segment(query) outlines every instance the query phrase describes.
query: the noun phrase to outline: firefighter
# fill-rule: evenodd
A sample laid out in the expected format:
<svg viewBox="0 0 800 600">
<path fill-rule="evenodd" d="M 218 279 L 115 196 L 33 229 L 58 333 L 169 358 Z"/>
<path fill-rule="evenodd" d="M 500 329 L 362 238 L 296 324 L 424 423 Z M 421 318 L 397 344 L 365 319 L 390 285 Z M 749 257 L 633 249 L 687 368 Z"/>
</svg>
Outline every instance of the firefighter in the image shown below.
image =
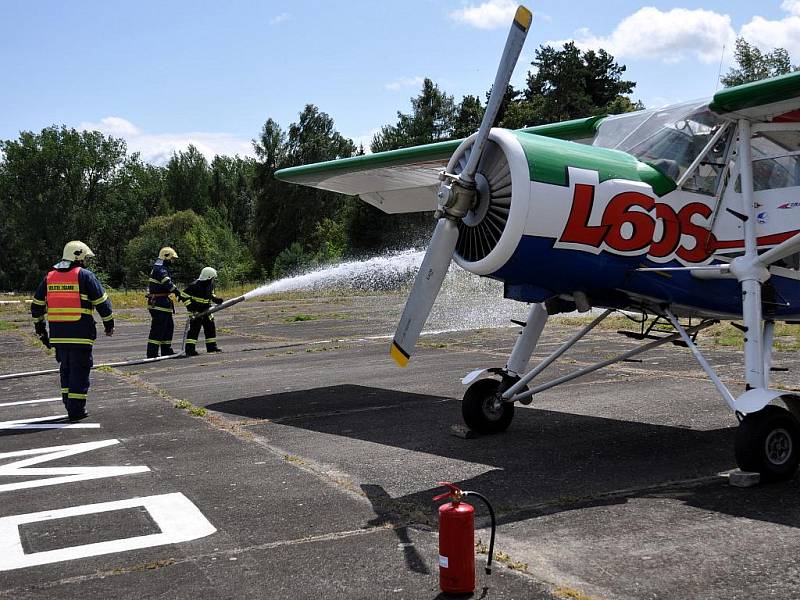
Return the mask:
<svg viewBox="0 0 800 600">
<path fill-rule="evenodd" d="M 196 316 L 210 309 L 212 303 L 221 304 L 224 300 L 214 294 L 214 288 L 217 272 L 213 267 L 204 267 L 201 272 L 199 278 L 185 288 L 183 293 L 189 310 L 192 315 L 190 319 L 190 325 L 185 345 L 185 352 L 187 356 L 197 356 L 196 346 L 201 326 L 202 326 L 205 338 L 206 349 L 208 353 L 221 352 L 217 345 L 215 324 L 213 314 L 200 317 Z"/>
<path fill-rule="evenodd" d="M 94 274 L 84 267 L 86 259 L 95 256 L 87 245 L 79 241 L 70 241 L 64 248 L 61 261 L 54 266 L 37 288 L 31 306 L 31 311 L 37 335 L 48 348 L 54 347 L 56 359 L 59 364 L 62 399 L 71 422 L 86 418 L 86 400 L 90 382 L 90 371 L 93 365 L 92 348 L 97 334 L 92 309 L 96 309 L 100 316 L 107 336 L 113 335 L 114 323 L 111 304 L 102 286 Z M 49 337 L 45 321 L 45 316 L 49 324 Z"/>
<path fill-rule="evenodd" d="M 177 298 L 181 299 L 181 293 L 171 279 L 167 267 L 170 262 L 178 258 L 176 251 L 170 247 L 162 247 L 150 273 L 147 298 L 149 311 L 151 316 L 151 324 L 146 353 L 147 358 L 156 358 L 159 354 L 159 349 L 162 356 L 167 356 L 175 354 L 171 346 L 174 329 L 173 315 L 175 311 L 173 300 L 169 297 L 174 294 Z"/>
</svg>

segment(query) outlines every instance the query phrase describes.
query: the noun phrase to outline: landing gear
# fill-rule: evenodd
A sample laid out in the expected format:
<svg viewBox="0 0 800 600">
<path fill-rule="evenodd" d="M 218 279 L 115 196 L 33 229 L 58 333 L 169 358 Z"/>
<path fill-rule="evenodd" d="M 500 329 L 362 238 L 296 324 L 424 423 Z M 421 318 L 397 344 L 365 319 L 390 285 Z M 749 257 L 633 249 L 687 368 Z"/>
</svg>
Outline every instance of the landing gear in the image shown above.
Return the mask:
<svg viewBox="0 0 800 600">
<path fill-rule="evenodd" d="M 789 411 L 774 405 L 767 405 L 763 409 L 745 416 L 738 429 L 735 440 L 735 452 L 737 463 L 743 471 L 759 472 L 763 481 L 782 481 L 790 479 L 796 473 L 800 459 L 800 424 Z"/>
<path fill-rule="evenodd" d="M 514 415 L 514 405 L 510 402 L 503 402 L 501 396 L 501 381 L 494 379 L 480 379 L 472 384 L 466 391 L 462 401 L 462 415 L 466 425 L 472 430 L 478 433 L 486 434 L 503 432 L 509 427 Z"/>
</svg>

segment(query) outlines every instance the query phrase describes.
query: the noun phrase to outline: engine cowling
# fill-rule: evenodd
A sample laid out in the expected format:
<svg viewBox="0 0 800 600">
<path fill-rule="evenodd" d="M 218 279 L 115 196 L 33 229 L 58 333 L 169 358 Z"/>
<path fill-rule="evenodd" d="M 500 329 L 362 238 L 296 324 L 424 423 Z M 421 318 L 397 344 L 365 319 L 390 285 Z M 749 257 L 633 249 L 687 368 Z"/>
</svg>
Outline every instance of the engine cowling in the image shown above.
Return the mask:
<svg viewBox="0 0 800 600">
<path fill-rule="evenodd" d="M 511 258 L 521 239 L 525 228 L 530 203 L 531 189 L 528 163 L 521 145 L 514 134 L 509 130 L 494 128 L 491 132 L 475 177 L 478 194 L 477 203 L 458 224 L 459 236 L 454 256 L 457 264 L 466 270 L 479 275 L 488 275 L 498 270 Z M 474 135 L 464 140 L 451 157 L 447 169 L 448 173 L 459 173 L 466 164 L 475 139 Z"/>
</svg>

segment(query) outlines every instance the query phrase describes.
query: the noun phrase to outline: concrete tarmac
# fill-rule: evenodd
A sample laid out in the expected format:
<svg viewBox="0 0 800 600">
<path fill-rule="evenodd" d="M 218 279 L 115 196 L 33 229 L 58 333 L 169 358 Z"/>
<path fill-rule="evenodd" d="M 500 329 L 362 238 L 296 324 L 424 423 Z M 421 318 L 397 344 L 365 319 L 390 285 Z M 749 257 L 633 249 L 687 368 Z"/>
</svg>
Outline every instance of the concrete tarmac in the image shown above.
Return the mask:
<svg viewBox="0 0 800 600">
<path fill-rule="evenodd" d="M 465 439 L 451 434 L 451 426 L 460 424 L 461 377 L 474 368 L 504 365 L 519 328 L 453 331 L 424 336 L 407 370 L 397 368 L 388 357 L 388 344 L 404 298 L 390 294 L 246 302 L 216 315 L 221 353 L 196 357 L 93 372 L 88 419 L 76 425 L 64 423 L 56 375 L 0 382 L 0 598 L 438 598 L 437 481 L 448 480 L 490 497 L 499 517 L 494 573 L 484 575 L 485 554 L 478 554 L 476 598 L 669 599 L 800 598 L 800 571 L 792 559 L 800 540 L 798 481 L 746 489 L 730 487 L 722 473 L 735 467 L 733 444 L 737 422 L 686 349 L 669 345 L 535 396 L 531 406 L 516 405 L 515 419 L 505 434 Z M 37 343 L 22 307 L 2 306 L 0 318 L 0 374 L 51 368 L 56 362 Z M 143 309 L 118 310 L 116 334 L 95 344 L 96 364 L 143 356 L 150 321 Z M 541 376 L 543 381 L 634 347 L 638 343 L 605 329 L 591 335 Z M 729 386 L 741 389 L 741 352 L 709 347 L 707 356 Z M 574 324 L 549 324 L 536 357 L 547 355 L 575 330 Z M 799 362 L 793 353 L 776 352 L 776 384 L 791 388 Z M 487 512 L 477 505 L 479 551 L 488 544 Z M 184 315 L 176 316 L 176 341 L 180 340 Z M 428 329 L 447 329 L 446 323 L 430 323 Z"/>
</svg>

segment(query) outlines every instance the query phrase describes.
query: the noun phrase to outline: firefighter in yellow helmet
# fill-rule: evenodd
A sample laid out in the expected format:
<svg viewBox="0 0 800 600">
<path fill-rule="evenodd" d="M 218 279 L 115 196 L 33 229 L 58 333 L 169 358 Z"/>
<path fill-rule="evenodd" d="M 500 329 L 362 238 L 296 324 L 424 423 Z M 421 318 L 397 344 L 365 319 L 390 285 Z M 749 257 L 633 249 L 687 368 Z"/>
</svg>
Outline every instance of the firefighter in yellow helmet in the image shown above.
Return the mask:
<svg viewBox="0 0 800 600">
<path fill-rule="evenodd" d="M 168 268 L 169 263 L 178 258 L 177 252 L 172 247 L 162 247 L 153 266 L 148 281 L 148 307 L 151 317 L 151 326 L 147 346 L 146 356 L 153 359 L 159 355 L 166 356 L 175 354 L 171 346 L 174 330 L 173 315 L 175 311 L 173 301 L 170 296 L 174 295 L 180 299 L 181 293 L 176 285 L 172 282 Z"/>
<path fill-rule="evenodd" d="M 94 274 L 84 267 L 85 261 L 95 255 L 87 245 L 79 241 L 70 241 L 64 248 L 61 261 L 54 266 L 37 288 L 31 306 L 31 311 L 37 335 L 47 347 L 54 347 L 59 366 L 62 398 L 70 420 L 78 420 L 87 417 L 85 406 L 90 382 L 90 372 L 93 365 L 92 349 L 96 336 L 96 325 L 92 313 L 93 308 L 100 314 L 107 337 L 113 335 L 114 323 L 111 304 L 102 286 Z M 45 322 L 45 317 L 49 325 L 49 336 Z"/>
<path fill-rule="evenodd" d="M 217 272 L 213 267 L 204 267 L 201 272 L 199 278 L 185 288 L 184 293 L 188 309 L 192 315 L 185 345 L 186 356 L 197 356 L 196 346 L 200 330 L 202 325 L 205 337 L 206 350 L 208 353 L 221 352 L 217 345 L 215 324 L 213 314 L 200 317 L 196 316 L 210 309 L 212 303 L 221 304 L 224 300 L 214 294 L 214 288 Z"/>
</svg>

